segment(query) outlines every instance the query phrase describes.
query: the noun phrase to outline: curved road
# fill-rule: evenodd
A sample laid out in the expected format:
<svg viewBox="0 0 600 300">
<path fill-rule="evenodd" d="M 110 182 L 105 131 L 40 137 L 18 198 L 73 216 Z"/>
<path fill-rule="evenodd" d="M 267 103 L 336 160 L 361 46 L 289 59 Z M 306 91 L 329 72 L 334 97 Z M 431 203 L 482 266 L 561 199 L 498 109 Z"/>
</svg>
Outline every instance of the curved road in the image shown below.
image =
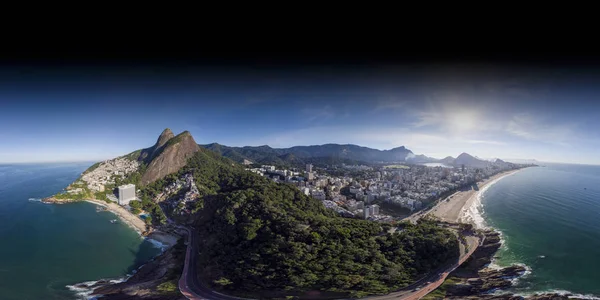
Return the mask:
<svg viewBox="0 0 600 300">
<path fill-rule="evenodd" d="M 187 298 L 191 300 L 236 300 L 249 300 L 247 299 L 225 295 L 214 291 L 204 286 L 198 282 L 195 265 L 196 254 L 198 251 L 198 244 L 190 230 L 187 228 L 179 227 L 186 230 L 188 234 L 187 240 L 188 242 L 184 267 L 183 271 L 178 283 L 181 293 Z"/>
<path fill-rule="evenodd" d="M 188 234 L 188 242 L 183 272 L 178 284 L 181 292 L 185 297 L 191 300 L 248 300 L 248 299 L 225 295 L 214 291 L 204 286 L 198 282 L 195 265 L 196 254 L 199 246 L 188 228 L 179 227 L 186 230 Z M 480 239 L 470 235 L 467 239 L 469 246 L 469 251 L 460 257 L 459 261 L 451 266 L 443 269 L 413 284 L 408 288 L 382 296 L 367 297 L 366 299 L 375 300 L 386 300 L 390 299 L 399 300 L 418 300 L 441 285 L 450 273 L 456 269 L 469 258 L 481 243 Z M 419 288 L 419 290 L 414 289 Z"/>
</svg>

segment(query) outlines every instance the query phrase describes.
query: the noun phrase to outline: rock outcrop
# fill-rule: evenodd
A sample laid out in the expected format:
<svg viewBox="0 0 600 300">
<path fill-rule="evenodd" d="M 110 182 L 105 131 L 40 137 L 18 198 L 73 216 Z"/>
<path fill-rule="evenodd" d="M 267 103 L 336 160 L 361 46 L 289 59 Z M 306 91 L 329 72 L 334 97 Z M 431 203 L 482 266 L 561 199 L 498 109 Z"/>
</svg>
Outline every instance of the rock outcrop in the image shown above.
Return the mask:
<svg viewBox="0 0 600 300">
<path fill-rule="evenodd" d="M 146 185 L 163 178 L 168 175 L 176 172 L 184 166 L 186 165 L 187 161 L 193 154 L 199 150 L 199 146 L 189 132 L 185 131 L 178 135 L 167 140 L 167 142 L 164 142 L 171 132 L 167 129 L 160 136 L 155 146 L 159 146 L 152 151 L 152 158 L 142 177 L 141 184 Z"/>
<path fill-rule="evenodd" d="M 143 162 L 150 163 L 155 156 L 159 153 L 169 140 L 175 137 L 172 131 L 167 127 L 161 134 L 157 140 L 157 141 L 152 147 L 148 148 L 142 150 L 138 160 Z"/>
<path fill-rule="evenodd" d="M 526 272 L 526 267 L 519 265 L 514 265 L 498 269 L 492 269 L 488 267 L 497 251 L 501 245 L 501 238 L 498 232 L 491 230 L 484 231 L 485 239 L 483 245 L 477 248 L 477 249 L 465 264 L 464 264 L 450 275 L 461 282 L 449 285 L 445 288 L 445 297 L 442 299 L 463 300 L 474 300 L 478 299 L 499 300 L 555 300 L 580 299 L 575 298 L 571 295 L 565 295 L 549 293 L 532 295 L 525 297 L 508 293 L 501 294 L 497 293 L 489 293 L 493 291 L 502 291 L 512 286 L 512 279 L 520 277 Z"/>
</svg>

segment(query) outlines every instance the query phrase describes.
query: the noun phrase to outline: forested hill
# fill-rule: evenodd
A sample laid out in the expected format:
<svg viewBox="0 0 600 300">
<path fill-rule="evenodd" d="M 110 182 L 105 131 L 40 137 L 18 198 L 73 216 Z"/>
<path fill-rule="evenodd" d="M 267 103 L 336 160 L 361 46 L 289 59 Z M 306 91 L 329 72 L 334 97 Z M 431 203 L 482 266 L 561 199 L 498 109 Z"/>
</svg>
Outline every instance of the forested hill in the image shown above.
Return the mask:
<svg viewBox="0 0 600 300">
<path fill-rule="evenodd" d="M 362 296 L 370 294 L 384 294 L 412 283 L 423 274 L 455 259 L 459 253 L 458 239 L 451 232 L 427 221 L 416 225 L 407 224 L 405 228 L 392 235 L 388 234 L 389 225 L 364 220 L 343 218 L 325 208 L 321 202 L 303 194 L 293 185 L 276 183 L 246 170 L 244 166 L 213 151 L 197 146 L 188 131 L 175 136 L 166 129 L 153 147 L 136 151 L 116 159 L 95 165 L 86 171 L 81 180 L 86 181 L 83 189 L 86 193 L 108 174 L 123 172 L 123 176 L 113 176 L 114 182 L 104 184 L 108 192 L 122 183 L 135 183 L 140 189 L 138 195 L 142 201 L 132 201 L 130 205 L 136 208 L 141 207 L 153 216 L 146 221 L 158 227 L 167 223 L 163 210 L 174 215 L 168 216 L 182 223 L 193 223 L 194 232 L 202 244 L 197 267 L 202 281 L 226 293 L 262 298 L 269 298 L 290 295 L 299 295 L 307 291 L 319 290 L 346 296 Z M 189 190 L 167 190 L 168 186 L 177 186 L 177 182 L 185 182 L 191 174 L 196 189 L 188 199 Z M 74 197 L 65 192 L 64 197 Z"/>
<path fill-rule="evenodd" d="M 424 222 L 418 225 L 407 225 L 399 234 L 387 234 L 388 225 L 363 220 L 342 218 L 324 207 L 320 201 L 306 196 L 293 186 L 286 184 L 279 184 L 244 170 L 242 166 L 207 149 L 200 149 L 188 161 L 187 165 L 179 171 L 178 176 L 192 173 L 200 194 L 194 205 L 194 225 L 195 231 L 203 245 L 199 259 L 199 274 L 216 289 L 232 294 L 260 297 L 274 296 L 280 290 L 287 294 L 300 293 L 311 290 L 321 290 L 355 296 L 386 293 L 414 282 L 419 276 L 458 256 L 458 241 L 452 233 L 429 222 Z M 150 198 L 174 177 L 168 176 L 146 187 Z"/>
<path fill-rule="evenodd" d="M 215 143 L 200 146 L 218 153 L 237 162 L 243 162 L 244 159 L 255 163 L 264 164 L 292 165 L 302 163 L 312 163 L 329 160 L 333 163 L 351 163 L 364 162 L 368 163 L 379 162 L 403 162 L 408 158 L 414 156 L 412 152 L 404 147 L 399 147 L 389 150 L 381 150 L 349 144 L 344 145 L 336 144 L 330 144 L 307 146 L 297 146 L 289 148 L 272 148 L 268 146 L 259 146 L 231 147 L 222 145 Z"/>
</svg>

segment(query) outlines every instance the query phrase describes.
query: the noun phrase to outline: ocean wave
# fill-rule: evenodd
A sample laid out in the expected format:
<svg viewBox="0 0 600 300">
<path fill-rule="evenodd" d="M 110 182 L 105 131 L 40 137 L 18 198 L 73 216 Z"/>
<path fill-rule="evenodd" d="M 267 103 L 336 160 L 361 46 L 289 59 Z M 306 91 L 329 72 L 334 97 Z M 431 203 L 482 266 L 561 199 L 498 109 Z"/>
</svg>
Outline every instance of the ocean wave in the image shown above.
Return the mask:
<svg viewBox="0 0 600 300">
<path fill-rule="evenodd" d="M 519 172 L 518 171 L 511 173 L 507 174 L 495 179 L 487 184 L 476 193 L 475 199 L 468 208 L 464 209 L 459 219 L 465 222 L 472 222 L 477 229 L 486 229 L 490 228 L 486 222 L 484 218 L 484 210 L 482 200 L 486 193 L 489 188 L 494 185 L 501 180 L 509 176 L 511 176 Z"/>
<path fill-rule="evenodd" d="M 92 281 L 88 281 L 79 283 L 72 285 L 65 285 L 70 291 L 74 292 L 78 299 L 85 300 L 95 300 L 102 297 L 102 295 L 92 295 L 93 291 L 98 287 L 94 287 L 97 283 L 102 282 L 105 284 L 115 284 L 125 282 L 139 271 L 145 264 L 139 265 L 139 267 L 122 277 L 114 279 L 101 279 Z"/>
<path fill-rule="evenodd" d="M 40 202 L 43 200 L 40 198 L 29 198 L 28 201 L 36 202 Z"/>
<path fill-rule="evenodd" d="M 95 288 L 97 288 L 93 286 L 100 282 L 106 282 L 110 284 L 114 284 L 123 282 L 127 280 L 129 276 L 125 278 L 114 279 L 108 280 L 102 280 L 104 279 L 93 281 L 88 281 L 80 283 L 73 285 L 65 285 L 70 291 L 74 292 L 77 299 L 88 300 L 94 300 L 102 296 L 96 295 L 92 296 L 92 294 Z"/>
<path fill-rule="evenodd" d="M 154 247 L 160 249 L 162 253 L 163 252 L 170 246 L 168 245 L 163 243 L 155 239 L 145 237 L 144 240 L 145 240 L 151 243 Z"/>
<path fill-rule="evenodd" d="M 579 294 L 573 293 L 569 291 L 563 290 L 553 289 L 555 290 L 549 290 L 540 292 L 524 294 L 515 294 L 517 295 L 525 297 L 525 296 L 529 296 L 543 294 L 549 293 L 552 294 L 567 295 L 569 299 L 575 298 L 577 299 L 596 300 L 600 300 L 600 297 L 594 295 L 586 294 Z"/>
</svg>

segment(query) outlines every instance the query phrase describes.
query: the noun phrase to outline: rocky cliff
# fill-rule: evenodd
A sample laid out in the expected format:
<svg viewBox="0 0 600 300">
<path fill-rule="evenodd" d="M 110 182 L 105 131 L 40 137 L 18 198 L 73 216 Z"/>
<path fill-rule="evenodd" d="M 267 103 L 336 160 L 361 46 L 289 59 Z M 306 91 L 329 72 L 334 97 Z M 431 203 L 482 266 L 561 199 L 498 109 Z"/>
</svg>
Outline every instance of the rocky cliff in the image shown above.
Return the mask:
<svg viewBox="0 0 600 300">
<path fill-rule="evenodd" d="M 192 136 L 187 130 L 178 135 L 169 139 L 165 143 L 164 141 L 172 132 L 167 128 L 159 138 L 156 145 L 158 147 L 152 151 L 152 157 L 142 177 L 141 184 L 145 185 L 149 184 L 170 174 L 176 172 L 181 168 L 186 165 L 187 159 L 200 149 Z"/>
<path fill-rule="evenodd" d="M 157 142 L 151 147 L 142 150 L 138 160 L 148 163 L 152 161 L 152 160 L 162 149 L 167 143 L 171 139 L 175 137 L 172 131 L 167 127 L 161 134 L 157 140 Z"/>
</svg>

